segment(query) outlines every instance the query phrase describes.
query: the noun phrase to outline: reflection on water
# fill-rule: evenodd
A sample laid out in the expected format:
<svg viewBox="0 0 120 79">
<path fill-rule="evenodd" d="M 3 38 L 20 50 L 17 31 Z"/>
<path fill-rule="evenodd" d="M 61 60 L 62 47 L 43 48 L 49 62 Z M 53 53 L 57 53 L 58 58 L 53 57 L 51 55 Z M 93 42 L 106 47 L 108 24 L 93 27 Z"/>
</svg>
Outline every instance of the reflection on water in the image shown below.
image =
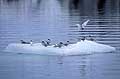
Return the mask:
<svg viewBox="0 0 120 79">
<path fill-rule="evenodd" d="M 119 75 L 120 71 L 119 67 L 120 65 L 119 61 L 120 59 L 119 54 L 115 53 L 103 54 L 99 54 L 83 56 L 67 56 L 63 57 L 57 56 L 50 56 L 28 55 L 21 55 L 2 52 L 2 51 L 9 43 L 18 42 L 22 39 L 25 40 L 34 40 L 34 42 L 39 42 L 42 40 L 50 38 L 53 42 L 51 43 L 55 43 L 61 41 L 65 41 L 69 40 L 72 42 L 76 42 L 76 41 L 84 36 L 87 36 L 92 35 L 93 38 L 94 36 L 95 41 L 113 46 L 117 48 L 117 52 L 119 52 L 120 48 L 120 9 L 119 11 L 120 5 L 120 0 L 0 0 L 0 52 L 1 50 L 0 57 L 0 79 L 10 79 L 8 78 L 15 79 L 97 79 L 114 79 L 112 78 L 119 79 L 120 77 Z M 74 25 L 79 23 L 80 24 L 87 20 L 88 19 L 90 19 L 90 21 L 83 31 L 79 30 L 78 32 L 78 28 Z"/>
<path fill-rule="evenodd" d="M 26 55 L 8 54 L 0 54 L 0 78 L 3 79 L 10 79 L 8 78 L 17 79 L 97 79 L 114 79 L 112 78 L 119 79 L 120 77 L 119 75 L 120 71 L 119 65 L 120 67 L 119 58 L 119 54 L 115 54 L 110 53 L 106 54 L 96 54 L 92 55 L 78 56 L 67 56 L 63 57 L 55 56 L 49 56 L 31 55 Z M 2 62 L 3 61 L 5 62 Z"/>
<path fill-rule="evenodd" d="M 105 3 L 106 0 L 98 0 L 98 5 L 97 3 L 98 7 L 97 5 L 98 11 L 101 13 L 99 14 L 104 14 L 105 5 L 106 1 Z"/>
</svg>

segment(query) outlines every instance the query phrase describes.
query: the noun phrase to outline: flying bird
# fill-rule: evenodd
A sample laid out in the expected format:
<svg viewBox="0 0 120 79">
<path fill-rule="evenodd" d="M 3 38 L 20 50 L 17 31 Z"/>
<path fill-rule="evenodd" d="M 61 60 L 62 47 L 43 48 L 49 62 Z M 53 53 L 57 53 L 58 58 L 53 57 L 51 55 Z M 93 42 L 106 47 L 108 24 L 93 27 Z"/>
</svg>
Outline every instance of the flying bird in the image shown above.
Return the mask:
<svg viewBox="0 0 120 79">
<path fill-rule="evenodd" d="M 84 30 L 84 28 L 88 23 L 90 20 L 88 20 L 84 22 L 80 25 L 81 24 L 77 24 L 75 25 L 79 28 L 78 29 Z"/>
</svg>

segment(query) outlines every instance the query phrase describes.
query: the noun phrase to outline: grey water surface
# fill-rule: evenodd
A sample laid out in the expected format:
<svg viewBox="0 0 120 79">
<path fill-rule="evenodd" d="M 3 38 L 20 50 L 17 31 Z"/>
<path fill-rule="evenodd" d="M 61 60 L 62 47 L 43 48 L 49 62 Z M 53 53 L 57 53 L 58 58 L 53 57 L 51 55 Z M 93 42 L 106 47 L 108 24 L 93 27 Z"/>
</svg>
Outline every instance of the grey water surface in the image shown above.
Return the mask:
<svg viewBox="0 0 120 79">
<path fill-rule="evenodd" d="M 120 79 L 120 23 L 120 0 L 0 0 L 0 79 Z M 52 39 L 52 43 L 54 44 L 60 42 L 60 41 L 64 42 L 68 40 L 69 40 L 73 43 L 78 41 L 78 40 L 84 36 L 86 36 L 89 40 L 88 36 L 91 35 L 95 40 L 97 42 L 115 47 L 117 51 L 110 53 L 103 53 L 88 55 L 64 56 L 49 56 L 51 55 L 42 56 L 38 54 L 26 54 L 24 51 L 24 54 L 17 54 L 21 52 L 17 51 L 16 50 L 16 54 L 11 52 L 4 52 L 5 46 L 6 48 L 8 44 L 13 43 L 19 43 L 21 39 L 28 41 L 32 39 L 34 43 L 36 43 L 40 42 L 49 38 Z M 76 24 L 80 24 L 89 19 L 90 21 L 86 27 L 82 30 L 78 29 L 75 25 Z"/>
</svg>

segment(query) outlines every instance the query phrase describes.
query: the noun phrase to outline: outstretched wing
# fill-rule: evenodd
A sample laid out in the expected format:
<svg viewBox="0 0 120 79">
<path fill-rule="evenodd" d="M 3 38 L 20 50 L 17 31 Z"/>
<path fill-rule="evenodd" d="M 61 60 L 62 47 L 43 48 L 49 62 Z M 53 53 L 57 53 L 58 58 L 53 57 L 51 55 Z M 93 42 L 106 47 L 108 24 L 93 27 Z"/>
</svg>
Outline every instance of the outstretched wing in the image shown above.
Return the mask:
<svg viewBox="0 0 120 79">
<path fill-rule="evenodd" d="M 83 31 L 84 28 L 90 20 L 88 20 L 84 22 L 80 25 L 81 24 L 76 24 L 76 25 L 78 28 L 78 30 L 82 29 Z"/>
<path fill-rule="evenodd" d="M 82 29 L 83 28 L 87 25 L 90 20 L 85 21 L 82 25 Z"/>
</svg>

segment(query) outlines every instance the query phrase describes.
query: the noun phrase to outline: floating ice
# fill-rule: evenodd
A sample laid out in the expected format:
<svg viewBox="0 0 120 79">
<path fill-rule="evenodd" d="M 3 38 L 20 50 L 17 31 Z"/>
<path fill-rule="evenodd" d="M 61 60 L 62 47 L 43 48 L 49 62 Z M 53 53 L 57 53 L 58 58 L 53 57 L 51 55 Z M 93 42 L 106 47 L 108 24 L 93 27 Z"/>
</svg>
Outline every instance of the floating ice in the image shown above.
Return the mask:
<svg viewBox="0 0 120 79">
<path fill-rule="evenodd" d="M 42 43 L 36 43 L 31 46 L 30 44 L 24 44 L 16 43 L 10 44 L 6 47 L 5 51 L 7 52 L 18 53 L 31 53 L 45 55 L 77 55 L 86 54 L 101 53 L 111 52 L 115 51 L 115 48 L 107 45 L 97 43 L 93 41 L 85 40 L 86 41 L 81 41 L 74 44 L 70 44 L 70 45 L 59 48 L 58 48 L 51 46 L 45 47 L 42 45 L 40 44 Z"/>
</svg>

